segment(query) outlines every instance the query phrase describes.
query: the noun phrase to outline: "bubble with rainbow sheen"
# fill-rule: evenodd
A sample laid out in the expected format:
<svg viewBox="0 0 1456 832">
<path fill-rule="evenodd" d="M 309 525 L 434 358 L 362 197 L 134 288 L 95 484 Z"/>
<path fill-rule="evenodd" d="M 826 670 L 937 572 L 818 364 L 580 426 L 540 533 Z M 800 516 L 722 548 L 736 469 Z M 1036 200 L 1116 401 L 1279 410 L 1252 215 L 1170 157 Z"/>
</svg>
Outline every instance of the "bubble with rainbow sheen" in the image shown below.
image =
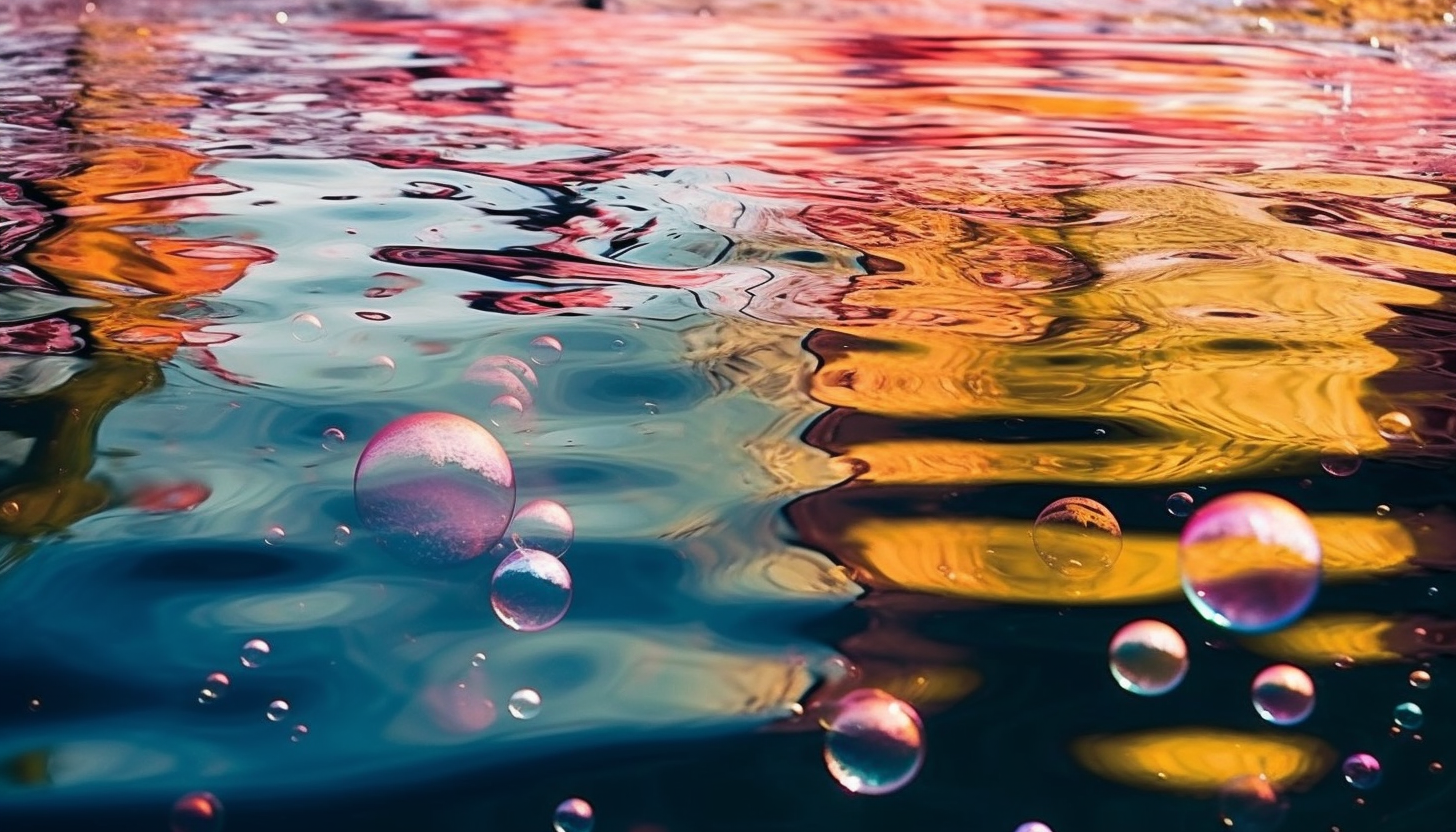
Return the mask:
<svg viewBox="0 0 1456 832">
<path fill-rule="evenodd" d="M 1255 709 L 1264 720 L 1275 725 L 1287 726 L 1302 723 L 1312 712 L 1315 705 L 1315 690 L 1313 681 L 1305 671 L 1292 665 L 1280 664 L 1263 669 L 1253 680 L 1251 691 L 1252 702 Z"/>
<path fill-rule="evenodd" d="M 487 429 L 462 416 L 441 412 L 425 412 L 403 417 L 384 426 L 365 446 L 355 470 L 354 488 L 356 507 L 366 526 L 377 535 L 382 547 L 409 563 L 426 566 L 452 565 L 474 558 L 496 543 L 506 529 L 516 504 L 513 466 L 501 445 Z"/>
<path fill-rule="evenodd" d="M 1244 775 L 1230 780 L 1221 787 L 1219 793 L 1219 816 L 1224 826 L 1230 829 L 1252 832 L 1271 832 L 1281 825 L 1288 810 L 1288 801 L 1268 778 L 1262 775 Z"/>
<path fill-rule="evenodd" d="M 503 559 L 494 572 L 491 583 L 491 605 L 498 618 L 509 627 L 518 631 L 535 632 L 551 627 L 563 618 L 571 601 L 573 590 L 571 574 L 561 560 L 547 552 L 531 549 L 518 549 Z"/>
<path fill-rule="evenodd" d="M 826 725 L 824 756 L 829 772 L 842 787 L 853 793 L 879 795 L 896 791 L 912 781 L 923 764 L 925 754 L 923 725 L 915 708 L 884 691 L 866 688 L 851 692 L 837 702 Z"/>
<path fill-rule="evenodd" d="M 1241 492 L 1220 497 L 1201 507 L 1186 523 L 1179 542 L 1179 566 L 1184 594 L 1202 617 L 1226 629 L 1244 633 L 1263 633 L 1281 629 L 1300 617 L 1314 601 L 1321 578 L 1322 554 L 1319 538 L 1306 515 L 1296 506 L 1276 496 L 1255 492 Z"/>
<path fill-rule="evenodd" d="M 1375 788 L 1380 782 L 1382 775 L 1382 769 L 1379 760 L 1371 754 L 1364 752 L 1358 752 L 1349 756 L 1342 764 L 1341 771 L 1346 781 L 1357 789 L 1366 790 Z"/>
<path fill-rule="evenodd" d="M 171 832 L 217 832 L 223 828 L 223 805 L 211 792 L 195 791 L 184 795 L 175 802 L 171 811 L 170 824 Z"/>
<path fill-rule="evenodd" d="M 574 540 L 574 522 L 568 510 L 558 502 L 545 499 L 538 499 L 527 503 L 519 508 L 512 519 L 503 540 L 514 548 L 540 550 L 559 557 L 565 553 Z"/>
<path fill-rule="evenodd" d="M 583 799 L 574 797 L 563 801 L 556 808 L 553 815 L 553 832 L 591 832 L 594 826 L 594 811 L 592 805 Z"/>
<path fill-rule="evenodd" d="M 1172 690 L 1180 684 L 1188 670 L 1188 653 L 1185 641 L 1177 630 L 1163 622 L 1151 619 L 1130 622 L 1117 631 L 1109 644 L 1109 668 L 1115 680 L 1125 691 L 1144 696 L 1159 696 Z"/>
</svg>

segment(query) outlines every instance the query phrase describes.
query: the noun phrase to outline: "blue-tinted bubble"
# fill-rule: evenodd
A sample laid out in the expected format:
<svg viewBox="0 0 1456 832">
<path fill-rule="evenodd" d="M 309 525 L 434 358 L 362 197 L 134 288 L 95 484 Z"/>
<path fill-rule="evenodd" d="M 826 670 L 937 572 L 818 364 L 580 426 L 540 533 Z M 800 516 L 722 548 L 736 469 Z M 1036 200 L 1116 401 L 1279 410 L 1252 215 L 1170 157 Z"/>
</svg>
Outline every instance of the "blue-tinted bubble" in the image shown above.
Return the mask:
<svg viewBox="0 0 1456 832">
<path fill-rule="evenodd" d="M 879 689 L 861 689 L 848 694 L 835 705 L 833 718 L 827 723 L 824 757 L 831 775 L 848 791 L 861 794 L 880 795 L 898 790 L 914 779 L 924 761 L 923 728 L 919 716 L 910 705 Z"/>
<path fill-rule="evenodd" d="M 594 825 L 594 812 L 592 806 L 585 800 L 578 798 L 571 798 L 564 801 L 556 807 L 553 817 L 553 826 L 554 832 L 591 832 Z"/>
<path fill-rule="evenodd" d="M 549 500 L 534 500 L 522 506 L 512 519 L 504 538 L 511 548 L 540 550 L 559 557 L 565 553 L 574 540 L 574 524 L 570 513 L 559 503 Z"/>
<path fill-rule="evenodd" d="M 1255 677 L 1252 687 L 1252 700 L 1255 708 L 1262 718 L 1271 723 L 1284 726 L 1297 724 L 1309 716 L 1315 706 L 1315 691 L 1313 682 L 1305 671 L 1291 665 L 1282 664 L 1266 668 Z"/>
<path fill-rule="evenodd" d="M 1114 636 L 1109 646 L 1109 668 L 1115 680 L 1125 690 L 1142 696 L 1158 696 L 1176 688 L 1186 674 L 1188 667 L 1188 655 L 1185 642 L 1177 630 L 1163 622 L 1149 619 L 1132 622 L 1121 628 Z"/>
<path fill-rule="evenodd" d="M 1366 790 L 1371 789 L 1379 784 L 1381 777 L 1381 766 L 1377 758 L 1370 754 L 1361 752 L 1350 755 L 1342 765 L 1342 773 L 1347 782 L 1359 789 Z"/>
<path fill-rule="evenodd" d="M 552 554 L 532 549 L 518 549 L 503 559 L 495 571 L 491 583 L 491 601 L 493 609 L 502 622 L 513 629 L 530 632 L 547 629 L 563 618 L 572 598 L 572 580 L 566 566 Z"/>
<path fill-rule="evenodd" d="M 540 713 L 542 701 L 540 695 L 534 690 L 528 688 L 519 690 L 513 693 L 508 700 L 508 710 L 514 718 L 521 720 L 530 720 L 536 717 Z"/>
<path fill-rule="evenodd" d="M 1424 722 L 1424 715 L 1422 709 L 1413 702 L 1404 702 L 1395 707 L 1393 714 L 1395 724 L 1403 729 L 1414 730 L 1420 729 Z"/>
</svg>

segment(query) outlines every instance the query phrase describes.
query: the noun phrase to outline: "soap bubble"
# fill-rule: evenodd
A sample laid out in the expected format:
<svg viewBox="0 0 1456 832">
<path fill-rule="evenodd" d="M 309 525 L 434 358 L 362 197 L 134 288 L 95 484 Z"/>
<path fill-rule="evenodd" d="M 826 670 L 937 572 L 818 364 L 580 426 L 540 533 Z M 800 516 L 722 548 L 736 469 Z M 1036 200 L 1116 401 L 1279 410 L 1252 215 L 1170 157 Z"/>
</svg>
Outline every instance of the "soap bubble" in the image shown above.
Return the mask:
<svg viewBox="0 0 1456 832">
<path fill-rule="evenodd" d="M 540 550 L 559 557 L 569 548 L 574 538 L 574 525 L 571 515 L 560 503 L 545 499 L 531 501 L 518 509 L 506 532 L 504 540 L 509 542 L 513 548 Z"/>
<path fill-rule="evenodd" d="M 1396 706 L 1393 713 L 1394 721 L 1397 726 L 1409 730 L 1417 730 L 1424 724 L 1424 715 L 1422 709 L 1413 702 L 1405 702 Z"/>
<path fill-rule="evenodd" d="M 241 650 L 240 661 L 243 666 L 249 668 L 258 668 L 265 662 L 271 652 L 271 647 L 265 640 L 255 638 L 244 643 Z"/>
<path fill-rule="evenodd" d="M 1236 830 L 1249 830 L 1253 832 L 1269 832 L 1277 828 L 1283 820 L 1288 809 L 1288 802 L 1264 775 L 1246 775 L 1230 780 L 1221 787 L 1219 794 L 1219 811 L 1221 820 L 1226 827 Z"/>
<path fill-rule="evenodd" d="M 503 559 L 494 572 L 491 583 L 491 605 L 499 619 L 513 629 L 530 632 L 547 629 L 563 618 L 572 599 L 572 583 L 570 573 L 561 561 L 549 553 L 531 549 L 518 549 Z"/>
<path fill-rule="evenodd" d="M 324 326 L 318 317 L 311 313 L 301 313 L 294 316 L 291 322 L 291 331 L 293 336 L 297 341 L 304 342 L 316 341 L 324 335 Z"/>
<path fill-rule="evenodd" d="M 1410 417 L 1400 411 L 1390 411 L 1380 416 L 1376 421 L 1377 429 L 1381 436 L 1391 441 L 1404 441 L 1412 438 L 1413 425 Z"/>
<path fill-rule="evenodd" d="M 309 727 L 305 724 L 299 723 L 294 726 L 290 733 L 290 741 L 295 743 L 299 742 L 309 734 Z"/>
<path fill-rule="evenodd" d="M 1180 491 L 1169 495 L 1165 503 L 1167 511 L 1174 517 L 1185 518 L 1191 513 L 1194 503 L 1194 499 L 1188 492 Z"/>
<path fill-rule="evenodd" d="M 1328 449 L 1321 455 L 1320 463 L 1322 468 L 1330 475 L 1339 478 L 1351 476 L 1357 472 L 1361 464 L 1361 458 L 1353 446 L 1343 447 Z"/>
<path fill-rule="evenodd" d="M 1254 707 L 1263 719 L 1274 724 L 1284 726 L 1297 724 L 1308 717 L 1315 705 L 1315 692 L 1312 680 L 1302 669 L 1291 665 L 1281 664 L 1266 668 L 1255 677 L 1252 686 L 1252 699 Z"/>
<path fill-rule="evenodd" d="M 288 714 L 290 707 L 289 702 L 279 699 L 269 703 L 265 713 L 267 719 L 272 722 L 276 722 L 280 721 Z"/>
<path fill-rule="evenodd" d="M 564 801 L 556 807 L 553 817 L 553 826 L 554 832 L 591 832 L 594 825 L 594 814 L 592 806 L 585 800 L 578 798 L 571 798 Z"/>
<path fill-rule="evenodd" d="M 196 791 L 184 795 L 174 803 L 171 814 L 170 825 L 172 832 L 216 832 L 223 827 L 223 805 L 213 794 L 203 791 Z"/>
<path fill-rule="evenodd" d="M 1237 632 L 1264 633 L 1287 626 L 1310 606 L 1318 589 L 1322 559 L 1320 542 L 1308 518 L 1296 506 L 1269 494 L 1243 492 L 1220 497 L 1200 508 L 1184 527 L 1179 546 L 1179 563 L 1185 595 L 1197 611 L 1209 621 Z"/>
<path fill-rule="evenodd" d="M 825 737 L 824 757 L 831 775 L 849 792 L 876 795 L 893 792 L 910 782 L 918 772 L 924 761 L 923 728 L 919 716 L 910 705 L 881 690 L 862 689 L 849 693 L 837 703 Z"/>
<path fill-rule="evenodd" d="M 1419 689 L 1424 689 L 1429 687 L 1431 682 L 1431 676 L 1426 670 L 1418 669 L 1409 674 L 1409 681 L 1412 686 Z"/>
<path fill-rule="evenodd" d="M 508 700 L 508 710 L 514 718 L 521 720 L 529 720 L 535 718 L 540 712 L 542 700 L 538 692 L 531 689 L 522 689 L 513 693 Z"/>
<path fill-rule="evenodd" d="M 1042 560 L 1054 571 L 1073 579 L 1091 578 L 1111 567 L 1119 557 L 1122 547 L 1121 529 L 1114 515 L 1099 502 L 1085 497 L 1068 497 L 1053 502 L 1038 515 L 1032 530 L 1033 544 Z"/>
<path fill-rule="evenodd" d="M 1053 832 L 1050 826 L 1039 821 L 1030 821 L 1017 826 L 1014 832 Z"/>
<path fill-rule="evenodd" d="M 485 388 L 484 400 L 492 401 L 508 396 L 517 400 L 523 409 L 530 408 L 534 401 L 534 392 L 538 386 L 538 379 L 534 370 L 525 362 L 510 356 L 497 355 L 477 359 L 464 373 L 464 380 Z"/>
<path fill-rule="evenodd" d="M 502 428 L 512 428 L 521 422 L 524 415 L 525 406 L 518 398 L 512 395 L 506 394 L 497 397 L 490 402 L 487 408 L 488 419 L 494 426 Z"/>
<path fill-rule="evenodd" d="M 1109 646 L 1109 667 L 1114 678 L 1123 689 L 1135 694 L 1146 696 L 1162 695 L 1177 687 L 1186 674 L 1188 667 L 1188 655 L 1185 642 L 1176 629 L 1161 621 L 1148 619 L 1131 622 L 1116 632 Z"/>
<path fill-rule="evenodd" d="M 1381 766 L 1377 758 L 1367 753 L 1361 752 L 1350 755 L 1342 765 L 1342 773 L 1347 782 L 1359 789 L 1364 790 L 1373 789 L 1381 780 Z"/>
<path fill-rule="evenodd" d="M 443 565 L 461 562 L 481 554 L 501 537 L 512 515 L 515 501 L 514 471 L 504 449 L 485 428 L 461 416 L 438 412 L 426 412 L 400 418 L 383 427 L 367 444 L 357 464 L 354 483 L 356 507 L 369 528 L 379 534 L 382 546 L 417 565 Z"/>
<path fill-rule="evenodd" d="M 337 427 L 329 427 L 323 433 L 322 447 L 327 450 L 334 451 L 338 450 L 347 439 L 343 430 Z"/>
<path fill-rule="evenodd" d="M 531 341 L 528 350 L 528 356 L 533 363 L 542 366 L 549 366 L 555 364 L 560 358 L 563 350 L 561 342 L 553 336 L 543 335 L 535 338 Z"/>
<path fill-rule="evenodd" d="M 198 701 L 205 704 L 221 699 L 226 693 L 230 685 L 230 680 L 224 673 L 214 672 L 207 676 L 199 694 Z"/>
</svg>

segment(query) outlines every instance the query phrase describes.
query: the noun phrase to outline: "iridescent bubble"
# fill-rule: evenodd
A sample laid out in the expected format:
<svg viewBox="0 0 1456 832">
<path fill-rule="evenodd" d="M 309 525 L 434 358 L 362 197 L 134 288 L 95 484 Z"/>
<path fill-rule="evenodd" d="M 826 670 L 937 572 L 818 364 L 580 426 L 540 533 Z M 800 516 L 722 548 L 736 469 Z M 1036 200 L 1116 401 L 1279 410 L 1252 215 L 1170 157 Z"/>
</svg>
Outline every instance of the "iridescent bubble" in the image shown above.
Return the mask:
<svg viewBox="0 0 1456 832">
<path fill-rule="evenodd" d="M 198 701 L 205 704 L 221 699 L 226 693 L 230 685 L 230 680 L 224 673 L 214 672 L 207 676 L 200 691 Z"/>
<path fill-rule="evenodd" d="M 569 548 L 574 539 L 574 524 L 570 514 L 559 502 L 541 499 L 529 502 L 518 509 L 507 530 L 505 538 L 514 548 L 540 550 L 559 557 Z"/>
<path fill-rule="evenodd" d="M 1111 512 L 1099 502 L 1085 497 L 1067 497 L 1051 503 L 1038 515 L 1032 530 L 1033 543 L 1041 559 L 1054 571 L 1072 579 L 1086 579 L 1094 577 L 1112 566 L 1120 555 L 1123 541 L 1120 526 Z"/>
<path fill-rule="evenodd" d="M 1419 689 L 1425 689 L 1429 687 L 1431 682 L 1431 676 L 1426 670 L 1418 669 L 1409 674 L 1409 681 L 1412 686 Z"/>
<path fill-rule="evenodd" d="M 541 707 L 541 696 L 533 689 L 522 689 L 513 693 L 508 700 L 508 710 L 514 718 L 521 720 L 529 720 L 534 718 L 539 714 Z"/>
<path fill-rule="evenodd" d="M 494 572 L 491 583 L 491 605 L 499 619 L 512 629 L 531 632 L 547 629 L 562 619 L 572 599 L 572 583 L 570 574 L 563 562 L 549 553 L 531 549 L 519 549 L 505 557 Z"/>
<path fill-rule="evenodd" d="M 340 428 L 334 427 L 329 427 L 323 433 L 322 447 L 327 450 L 334 451 L 339 449 L 345 441 L 346 438 L 344 433 Z"/>
<path fill-rule="evenodd" d="M 1417 730 L 1424 724 L 1424 715 L 1422 709 L 1413 702 L 1405 702 L 1396 706 L 1393 712 L 1394 721 L 1397 726 L 1409 730 Z"/>
<path fill-rule="evenodd" d="M 281 545 L 286 537 L 286 531 L 280 526 L 270 526 L 266 531 L 263 538 L 266 545 L 274 546 Z"/>
<path fill-rule="evenodd" d="M 910 705 L 879 689 L 859 689 L 845 696 L 835 706 L 833 717 L 827 724 L 824 757 L 830 773 L 841 786 L 853 793 L 877 795 L 893 792 L 906 785 L 916 776 L 924 761 L 923 726 L 917 713 Z"/>
<path fill-rule="evenodd" d="M 288 714 L 290 707 L 289 703 L 282 699 L 278 699 L 269 703 L 265 712 L 265 716 L 269 721 L 276 722 L 280 721 Z"/>
<path fill-rule="evenodd" d="M 533 338 L 528 348 L 528 356 L 532 362 L 540 366 L 550 366 L 558 362 L 562 354 L 563 348 L 561 342 L 553 336 L 544 335 Z"/>
<path fill-rule="evenodd" d="M 1175 689 L 1187 673 L 1188 655 L 1185 642 L 1176 629 L 1161 621 L 1146 619 L 1129 623 L 1116 632 L 1109 645 L 1109 667 L 1114 678 L 1125 691 L 1144 696 L 1158 696 Z"/>
<path fill-rule="evenodd" d="M 1400 411 L 1390 411 L 1380 416 L 1376 421 L 1377 431 L 1386 439 L 1392 441 L 1404 441 L 1412 438 L 1413 425 L 1410 417 Z"/>
<path fill-rule="evenodd" d="M 516 397 L 508 394 L 496 397 L 488 405 L 487 412 L 489 421 L 497 427 L 506 428 L 512 428 L 521 422 L 525 411 L 525 405 Z"/>
<path fill-rule="evenodd" d="M 1169 495 L 1165 503 L 1167 511 L 1174 517 L 1185 518 L 1191 513 L 1194 503 L 1194 498 L 1187 492 L 1179 491 Z"/>
<path fill-rule="evenodd" d="M 196 791 L 184 795 L 174 803 L 171 814 L 170 827 L 172 832 L 216 832 L 223 827 L 223 805 L 213 794 L 203 791 Z"/>
<path fill-rule="evenodd" d="M 1021 824 L 1016 827 L 1015 832 L 1053 832 L 1052 828 L 1046 824 L 1039 821 L 1030 821 Z"/>
<path fill-rule="evenodd" d="M 291 322 L 291 331 L 294 338 L 301 342 L 309 342 L 316 341 L 324 335 L 324 326 L 318 317 L 311 313 L 301 313 L 294 316 Z"/>
<path fill-rule="evenodd" d="M 1255 677 L 1252 686 L 1252 700 L 1254 707 L 1263 719 L 1271 723 L 1284 726 L 1298 724 L 1309 716 L 1315 705 L 1314 683 L 1305 671 L 1292 665 L 1281 664 L 1266 668 Z"/>
<path fill-rule="evenodd" d="M 1272 783 L 1264 775 L 1246 775 L 1229 780 L 1219 791 L 1219 808 L 1220 818 L 1226 827 L 1236 830 L 1249 830 L 1253 832 L 1270 832 L 1281 824 L 1288 810 L 1288 802 Z"/>
<path fill-rule="evenodd" d="M 553 826 L 554 832 L 591 832 L 594 825 L 594 812 L 592 806 L 585 800 L 578 798 L 571 798 L 564 801 L 556 807 L 553 817 Z"/>
<path fill-rule="evenodd" d="M 1275 496 L 1249 491 L 1219 497 L 1199 509 L 1185 526 L 1180 539 L 1179 562 L 1183 589 L 1188 600 L 1205 619 L 1237 632 L 1260 633 L 1281 629 L 1299 617 L 1311 604 L 1319 587 L 1322 559 L 1320 543 L 1311 522 L 1297 507 Z"/>
<path fill-rule="evenodd" d="M 242 665 L 247 668 L 258 668 L 265 662 L 271 652 L 271 646 L 262 639 L 251 639 L 244 643 L 241 650 L 240 660 Z"/>
<path fill-rule="evenodd" d="M 498 540 L 507 527 L 515 505 L 514 471 L 504 449 L 485 428 L 458 415 L 428 411 L 401 418 L 386 425 L 367 443 L 356 468 L 354 483 L 356 508 L 368 527 L 379 535 L 382 546 L 409 562 L 421 565 L 455 564 L 478 556 Z"/>
<path fill-rule="evenodd" d="M 1347 782 L 1359 789 L 1366 790 L 1374 788 L 1381 780 L 1381 766 L 1379 762 L 1374 756 L 1363 752 L 1350 755 L 1342 765 L 1342 773 Z"/>
</svg>

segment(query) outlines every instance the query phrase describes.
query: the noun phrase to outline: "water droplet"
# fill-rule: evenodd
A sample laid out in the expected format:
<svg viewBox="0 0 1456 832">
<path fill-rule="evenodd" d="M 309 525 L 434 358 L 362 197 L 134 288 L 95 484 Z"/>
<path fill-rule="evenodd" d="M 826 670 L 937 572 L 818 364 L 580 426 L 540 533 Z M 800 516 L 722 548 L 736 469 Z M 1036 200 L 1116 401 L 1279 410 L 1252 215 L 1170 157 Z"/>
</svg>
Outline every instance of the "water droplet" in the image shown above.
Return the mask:
<svg viewBox="0 0 1456 832">
<path fill-rule="evenodd" d="M 1273 724 L 1284 726 L 1298 724 L 1309 716 L 1315 705 L 1314 683 L 1305 671 L 1292 665 L 1281 664 L 1266 668 L 1255 677 L 1252 686 L 1252 700 L 1255 709 L 1263 719 Z"/>
<path fill-rule="evenodd" d="M 1269 494 L 1243 492 L 1219 497 L 1199 509 L 1186 524 L 1179 543 L 1179 563 L 1184 593 L 1195 609 L 1209 621 L 1237 632 L 1260 633 L 1276 630 L 1291 623 L 1311 605 L 1319 586 L 1322 557 L 1319 540 L 1308 518 L 1296 506 Z"/>
<path fill-rule="evenodd" d="M 317 316 L 311 313 L 301 313 L 294 316 L 291 323 L 291 332 L 295 340 L 305 343 L 315 341 L 322 337 L 325 332 L 323 324 Z"/>
<path fill-rule="evenodd" d="M 1173 517 L 1185 518 L 1191 513 L 1194 503 L 1194 498 L 1187 492 L 1179 491 L 1169 495 L 1166 501 L 1166 509 Z"/>
<path fill-rule="evenodd" d="M 561 504 L 550 500 L 534 500 L 521 507 L 512 519 L 505 536 L 514 548 L 540 550 L 559 557 L 565 553 L 574 540 L 574 524 L 570 514 Z"/>
<path fill-rule="evenodd" d="M 1320 461 L 1321 466 L 1325 472 L 1334 477 L 1340 478 L 1349 477 L 1357 472 L 1361 464 L 1361 459 L 1356 450 L 1351 446 L 1342 446 L 1342 447 L 1326 450 L 1322 455 Z"/>
<path fill-rule="evenodd" d="M 1245 775 L 1230 780 L 1221 787 L 1219 794 L 1219 815 L 1224 825 L 1235 830 L 1249 830 L 1253 832 L 1269 832 L 1279 826 L 1288 810 L 1288 802 L 1264 775 Z"/>
<path fill-rule="evenodd" d="M 594 825 L 594 812 L 592 806 L 585 800 L 578 798 L 571 798 L 564 801 L 557 806 L 553 816 L 553 832 L 591 832 Z"/>
<path fill-rule="evenodd" d="M 342 546 L 346 545 L 351 538 L 352 534 L 350 527 L 344 524 L 340 524 L 335 527 L 333 540 L 335 545 Z"/>
<path fill-rule="evenodd" d="M 265 544 L 272 546 L 280 545 L 286 537 L 286 531 L 280 526 L 272 526 L 265 532 L 263 540 Z"/>
<path fill-rule="evenodd" d="M 1410 416 L 1398 411 L 1391 411 L 1380 416 L 1376 421 L 1376 427 L 1381 436 L 1391 441 L 1405 441 L 1411 439 L 1413 426 Z"/>
<path fill-rule="evenodd" d="M 1412 686 L 1419 689 L 1425 689 L 1429 687 L 1431 682 L 1431 676 L 1426 670 L 1418 669 L 1411 672 L 1409 676 L 1409 681 Z"/>
<path fill-rule="evenodd" d="M 258 668 L 266 661 L 271 651 L 270 645 L 262 639 L 251 639 L 242 646 L 240 661 L 245 668 Z"/>
<path fill-rule="evenodd" d="M 507 527 L 515 502 L 514 470 L 503 448 L 486 429 L 468 419 L 448 413 L 426 412 L 400 418 L 386 425 L 367 443 L 356 468 L 354 484 L 356 508 L 368 527 L 379 535 L 382 546 L 416 565 L 446 565 L 474 558 L 496 542 Z"/>
<path fill-rule="evenodd" d="M 472 667 L 480 667 L 486 662 L 486 654 L 483 652 L 476 652 L 471 659 L 471 663 Z"/>
<path fill-rule="evenodd" d="M 620 352 L 626 349 L 626 341 L 622 339 L 613 339 L 611 343 L 611 350 Z"/>
<path fill-rule="evenodd" d="M 329 427 L 323 433 L 322 447 L 326 450 L 335 451 L 339 449 L 345 441 L 346 437 L 343 431 L 336 427 Z"/>
<path fill-rule="evenodd" d="M 217 832 L 223 827 L 223 808 L 221 802 L 209 792 L 199 791 L 185 794 L 174 803 L 171 814 L 170 824 L 171 832 Z"/>
<path fill-rule="evenodd" d="M 528 348 L 528 356 L 532 362 L 540 366 L 551 366 L 558 362 L 561 356 L 563 349 L 561 342 L 553 336 L 544 335 L 533 338 Z"/>
<path fill-rule="evenodd" d="M 1125 691 L 1144 696 L 1157 696 L 1171 691 L 1183 680 L 1188 668 L 1188 656 L 1185 642 L 1176 629 L 1161 621 L 1148 619 L 1131 622 L 1119 629 L 1109 644 L 1109 667 L 1114 678 Z"/>
<path fill-rule="evenodd" d="M 1347 782 L 1359 789 L 1366 790 L 1374 788 L 1381 780 L 1381 766 L 1379 762 L 1374 756 L 1363 752 L 1350 755 L 1342 764 L 1342 773 Z"/>
<path fill-rule="evenodd" d="M 204 684 L 200 691 L 198 701 L 205 704 L 222 698 L 226 693 L 230 684 L 230 680 L 224 673 L 214 672 L 206 677 Z"/>
<path fill-rule="evenodd" d="M 861 689 L 850 693 L 836 704 L 833 716 L 826 726 L 824 757 L 830 773 L 838 783 L 850 792 L 874 795 L 890 793 L 906 785 L 916 776 L 924 761 L 923 727 L 919 716 L 910 705 L 881 690 Z"/>
<path fill-rule="evenodd" d="M 274 722 L 281 721 L 288 713 L 290 709 L 289 703 L 284 700 L 279 699 L 273 701 L 268 705 L 265 713 L 268 720 Z"/>
<path fill-rule="evenodd" d="M 300 723 L 294 726 L 290 734 L 290 741 L 295 743 L 299 742 L 308 735 L 309 729 L 307 725 Z"/>
<path fill-rule="evenodd" d="M 513 717 L 520 720 L 529 720 L 534 718 L 539 714 L 541 707 L 541 696 L 533 689 L 521 689 L 511 695 L 508 702 L 508 710 Z"/>
<path fill-rule="evenodd" d="M 517 397 L 510 395 L 503 395 L 491 400 L 487 411 L 489 420 L 493 425 L 503 428 L 512 428 L 521 422 L 526 407 Z"/>
<path fill-rule="evenodd" d="M 1120 555 L 1123 541 L 1120 526 L 1111 512 L 1099 502 L 1085 497 L 1068 497 L 1053 502 L 1038 515 L 1032 530 L 1033 543 L 1040 557 L 1050 569 L 1072 579 L 1087 579 L 1097 576 L 1112 566 Z"/>
<path fill-rule="evenodd" d="M 549 553 L 531 549 L 518 549 L 503 559 L 494 572 L 491 583 L 491 602 L 493 610 L 503 623 L 515 630 L 534 632 L 549 628 L 564 617 L 572 597 L 572 583 L 569 571 L 559 559 Z"/>
<path fill-rule="evenodd" d="M 1394 721 L 1397 726 L 1409 730 L 1417 730 L 1424 724 L 1424 715 L 1422 709 L 1417 705 L 1411 702 L 1405 702 L 1396 706 L 1393 713 Z"/>
</svg>

